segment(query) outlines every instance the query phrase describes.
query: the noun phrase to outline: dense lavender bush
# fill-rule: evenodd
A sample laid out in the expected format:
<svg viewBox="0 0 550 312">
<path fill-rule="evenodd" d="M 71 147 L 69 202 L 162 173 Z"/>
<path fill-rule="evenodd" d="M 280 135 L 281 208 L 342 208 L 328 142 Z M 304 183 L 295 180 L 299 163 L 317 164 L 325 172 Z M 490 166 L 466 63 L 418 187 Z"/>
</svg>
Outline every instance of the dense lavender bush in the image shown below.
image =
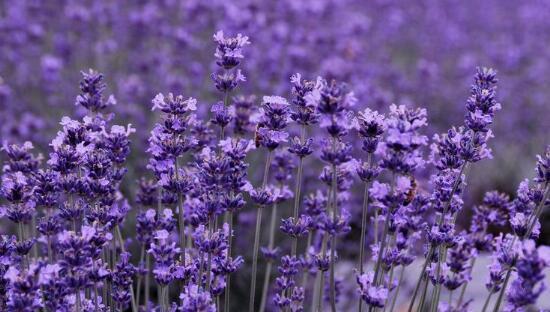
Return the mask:
<svg viewBox="0 0 550 312">
<path fill-rule="evenodd" d="M 7 311 L 267 311 L 526 311 L 537 306 L 545 289 L 545 269 L 550 263 L 550 252 L 540 243 L 542 216 L 550 202 L 550 146 L 536 158 L 535 176 L 520 183 L 515 196 L 489 190 L 478 204 L 473 204 L 472 174 L 491 163 L 494 142 L 509 143 L 513 135 L 498 136 L 495 125 L 507 122 L 508 132 L 514 132 L 514 124 L 502 116 L 519 114 L 511 102 L 524 94 L 509 96 L 513 88 L 497 94 L 497 71 L 468 65 L 474 80 L 460 107 L 462 119 L 443 133 L 435 134 L 443 123 L 438 113 L 405 101 L 391 105 L 391 99 L 363 101 L 364 96 L 381 96 L 362 67 L 340 69 L 349 66 L 337 58 L 317 65 L 297 43 L 282 43 L 283 39 L 307 34 L 289 35 L 285 24 L 273 31 L 270 51 L 262 50 L 268 39 L 216 31 L 209 45 L 191 34 L 209 27 L 200 12 L 211 9 L 192 1 L 172 13 L 175 21 L 195 11 L 198 24 L 176 29 L 165 21 L 154 29 L 187 48 L 208 47 L 212 66 L 208 72 L 196 63 L 204 56 L 189 54 L 184 63 L 171 46 L 150 51 L 145 42 L 132 49 L 126 57 L 154 80 L 148 85 L 141 76 L 121 78 L 116 87 L 126 84 L 127 94 L 118 100 L 107 94 L 106 76 L 94 70 L 81 71 L 75 117 L 63 116 L 43 155 L 21 137 L 37 138 L 28 127 L 5 136 L 0 193 L 0 310 Z M 15 32 L 8 38 L 21 44 L 46 35 L 41 23 L 48 23 L 48 4 L 7 5 L 2 26 Z M 72 92 L 61 83 L 61 67 L 69 62 L 72 44 L 83 45 L 79 40 L 53 36 L 54 46 L 67 60 L 43 53 L 40 43 L 29 55 L 40 54 L 49 84 L 39 86 L 46 102 L 63 101 Z M 122 4 L 81 6 L 66 5 L 67 21 L 50 21 L 53 28 L 95 19 L 99 28 L 108 26 L 115 11 L 126 7 Z M 133 13 L 116 22 L 142 27 L 176 4 L 169 2 L 131 9 Z M 126 42 L 95 39 L 96 33 L 82 27 L 72 30 L 99 43 L 98 67 Z M 289 11 L 305 10 L 314 15 L 328 14 L 329 21 L 341 16 L 328 12 L 336 3 L 303 6 L 293 2 Z M 26 76 L 23 68 L 6 67 L 17 89 L 36 82 Z M 18 36 L 15 16 L 33 13 L 42 17 Z M 424 100 L 461 94 L 439 81 L 438 94 L 416 90 Z M 305 61 L 303 74 L 287 72 L 302 67 L 276 63 L 266 65 L 264 61 L 288 56 L 292 63 Z M 128 110 L 128 103 L 148 97 L 148 116 Z M 492 259 L 480 277 L 473 274 L 478 257 Z M 486 292 L 473 297 L 466 288 L 475 283 L 485 284 Z M 116 124 L 128 113 L 139 119 L 138 126 Z M 7 116 L 17 121 L 19 108 L 8 105 Z M 347 33 L 363 24 L 346 22 L 340 31 Z M 395 96 L 407 97 L 406 87 L 396 83 Z M 15 48 L 2 45 L 11 60 L 16 60 Z M 203 95 L 204 84 L 217 93 L 215 97 Z M 318 40 L 343 36 L 336 29 Z M 182 79 L 179 68 L 198 79 Z M 138 150 L 140 157 L 131 160 L 131 149 Z M 353 90 L 364 74 L 366 83 Z M 231 11 L 232 5 L 212 4 Z M 356 52 L 351 41 L 346 53 Z M 259 96 L 242 94 L 257 91 Z M 325 70 L 325 77 L 314 75 Z M 43 114 L 44 124 L 51 121 Z M 393 11 L 393 23 L 399 23 Z"/>
<path fill-rule="evenodd" d="M 65 115 L 74 115 L 70 105 L 76 94 L 74 88 L 80 69 L 94 68 L 104 73 L 113 93 L 121 104 L 114 107 L 118 118 L 139 128 L 150 128 L 156 121 L 148 103 L 158 92 L 180 94 L 184 90 L 195 90 L 193 95 L 207 101 L 217 101 L 212 85 L 204 82 L 212 71 L 209 36 L 219 29 L 247 34 L 254 43 L 248 49 L 249 60 L 242 64 L 242 73 L 249 78 L 243 89 L 246 93 L 283 95 L 288 92 L 288 77 L 299 71 L 314 79 L 317 75 L 349 83 L 358 98 L 357 109 L 369 108 L 384 111 L 392 103 L 421 105 L 430 110 L 430 131 L 444 132 L 451 124 L 459 124 L 467 91 L 463 86 L 469 81 L 472 69 L 479 64 L 498 68 L 502 83 L 501 94 L 508 109 L 501 112 L 492 130 L 501 140 L 493 141 L 494 161 L 472 172 L 472 190 L 465 199 L 470 205 L 485 192 L 497 186 L 510 194 L 530 169 L 526 162 L 517 161 L 528 155 L 539 153 L 540 146 L 548 142 L 545 134 L 550 62 L 545 52 L 550 32 L 549 4 L 545 1 L 490 0 L 481 2 L 477 1 L 307 0 L 256 1 L 252 0 L 185 0 L 131 1 L 5 0 L 0 5 L 0 128 L 0 140 L 31 141 L 42 151 L 46 150 L 49 136 L 40 135 L 56 131 L 56 121 Z M 139 131 L 134 138 L 128 178 L 139 179 L 136 171 L 143 169 L 147 132 Z M 206 110 L 208 105 L 200 105 L 199 110 Z M 82 118 L 84 110 L 80 109 L 77 114 Z"/>
</svg>

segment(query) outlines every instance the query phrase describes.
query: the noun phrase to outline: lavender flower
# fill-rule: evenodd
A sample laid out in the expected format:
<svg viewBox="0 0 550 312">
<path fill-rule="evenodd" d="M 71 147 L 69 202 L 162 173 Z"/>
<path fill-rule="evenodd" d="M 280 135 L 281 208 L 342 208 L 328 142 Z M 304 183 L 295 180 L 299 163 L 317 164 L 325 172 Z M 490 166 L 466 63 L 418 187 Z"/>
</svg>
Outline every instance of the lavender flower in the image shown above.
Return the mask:
<svg viewBox="0 0 550 312">
<path fill-rule="evenodd" d="M 536 303 L 536 300 L 545 289 L 544 278 L 543 269 L 547 266 L 547 262 L 541 258 L 535 247 L 534 241 L 528 240 L 523 243 L 522 250 L 516 265 L 517 268 L 518 278 L 512 282 L 511 287 L 508 293 L 506 309 L 508 311 L 516 311 L 528 305 Z"/>
<path fill-rule="evenodd" d="M 248 37 L 239 34 L 235 37 L 225 37 L 223 31 L 218 31 L 213 37 L 217 45 L 215 56 L 217 59 L 216 64 L 223 69 L 222 73 L 213 73 L 211 76 L 217 89 L 227 95 L 230 92 L 235 89 L 239 82 L 247 80 L 242 74 L 240 69 L 234 69 L 244 57 L 242 53 L 243 46 L 250 44 Z"/>
<path fill-rule="evenodd" d="M 217 311 L 214 302 L 213 302 L 209 293 L 203 290 L 197 285 L 190 285 L 185 287 L 184 291 L 180 294 L 180 298 L 182 303 L 181 307 L 181 311 L 188 312 L 212 312 Z"/>
<path fill-rule="evenodd" d="M 130 254 L 126 252 L 120 254 L 120 259 L 116 265 L 116 269 L 112 272 L 113 294 L 113 299 L 123 307 L 125 307 L 130 301 L 132 296 L 130 286 L 133 282 L 133 278 L 136 272 L 136 268 L 129 262 L 130 258 Z"/>
<path fill-rule="evenodd" d="M 112 95 L 105 102 L 103 98 L 103 93 L 106 87 L 105 83 L 103 81 L 103 74 L 97 72 L 90 69 L 87 73 L 82 71 L 83 79 L 80 84 L 80 89 L 82 93 L 77 96 L 76 100 L 75 105 L 80 105 L 82 106 L 91 112 L 95 113 L 103 110 L 109 106 L 115 105 L 116 101 Z"/>
<path fill-rule="evenodd" d="M 376 286 L 374 283 L 374 273 L 370 271 L 369 273 L 357 276 L 357 283 L 359 287 L 358 292 L 362 300 L 364 300 L 366 304 L 373 307 L 382 308 L 384 307 L 386 300 L 388 296 L 388 291 L 385 287 L 381 286 Z"/>
</svg>

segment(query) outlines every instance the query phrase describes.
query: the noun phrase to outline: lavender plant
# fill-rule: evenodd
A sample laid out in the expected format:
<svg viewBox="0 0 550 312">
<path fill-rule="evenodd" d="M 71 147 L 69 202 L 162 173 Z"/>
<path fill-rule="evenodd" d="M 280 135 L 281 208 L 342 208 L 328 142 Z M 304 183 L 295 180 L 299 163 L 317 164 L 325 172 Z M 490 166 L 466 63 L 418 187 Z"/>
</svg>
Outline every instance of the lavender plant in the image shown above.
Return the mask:
<svg viewBox="0 0 550 312">
<path fill-rule="evenodd" d="M 394 104 L 383 107 L 365 106 L 349 84 L 321 77 L 306 81 L 299 73 L 285 78 L 284 88 L 274 85 L 269 96 L 236 94 L 247 64 L 257 62 L 256 48 L 245 35 L 228 36 L 221 31 L 215 33 L 213 84 L 221 99 L 208 106 L 204 104 L 212 98 L 198 99 L 166 92 L 151 96 L 155 124 L 149 134 L 146 162 L 130 149 L 132 136 L 146 137 L 146 126 L 114 125 L 124 112 L 117 108 L 127 104 L 107 95 L 104 75 L 92 70 L 82 73 L 74 117 L 61 117 L 60 129 L 49 145 L 48 157 L 36 152 L 31 141 L 10 141 L 2 145 L 3 161 L 0 191 L 0 311 L 183 311 L 187 312 L 240 311 L 375 311 L 475 311 L 525 311 L 541 303 L 546 268 L 550 261 L 543 246 L 541 218 L 550 202 L 550 147 L 538 158 L 534 178 L 520 183 L 515 197 L 499 191 L 488 191 L 478 205 L 470 205 L 469 171 L 492 158 L 491 138 L 501 109 L 496 92 L 496 70 L 477 68 L 466 104 L 463 124 L 429 138 L 428 109 L 409 104 Z M 470 297 L 467 288 L 486 277 L 486 298 Z M 483 270 L 484 277 L 474 275 L 476 259 L 489 257 L 493 262 Z M 59 62 L 46 58 L 43 65 L 53 72 Z M 135 172 L 128 159 L 147 169 Z M 188 87 L 183 92 L 203 97 L 202 93 Z M 125 174 L 141 177 L 132 186 Z M 151 18 L 136 13 L 136 19 Z M 419 275 L 409 273 L 419 266 Z M 154 16 L 156 4 L 150 6 Z"/>
</svg>

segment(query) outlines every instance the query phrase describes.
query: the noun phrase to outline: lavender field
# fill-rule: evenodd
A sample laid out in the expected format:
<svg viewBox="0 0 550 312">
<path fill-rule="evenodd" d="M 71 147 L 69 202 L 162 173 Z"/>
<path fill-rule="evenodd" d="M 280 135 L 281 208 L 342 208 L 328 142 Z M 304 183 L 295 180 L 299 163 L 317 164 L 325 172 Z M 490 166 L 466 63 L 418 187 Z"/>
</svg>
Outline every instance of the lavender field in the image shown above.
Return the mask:
<svg viewBox="0 0 550 312">
<path fill-rule="evenodd" d="M 83 0 L 0 0 L 0 311 L 59 311 L 306 312 L 345 311 L 376 312 L 550 311 L 550 269 L 550 88 L 550 1 L 323 0 L 235 1 L 213 0 L 101 1 Z"/>
</svg>

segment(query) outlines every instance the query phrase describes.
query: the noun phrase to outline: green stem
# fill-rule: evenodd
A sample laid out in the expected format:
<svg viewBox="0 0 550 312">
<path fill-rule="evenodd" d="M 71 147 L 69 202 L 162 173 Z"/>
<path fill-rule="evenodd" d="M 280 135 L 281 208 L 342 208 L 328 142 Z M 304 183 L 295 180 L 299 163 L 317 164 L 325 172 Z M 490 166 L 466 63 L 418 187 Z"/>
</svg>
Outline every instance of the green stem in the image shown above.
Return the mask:
<svg viewBox="0 0 550 312">
<path fill-rule="evenodd" d="M 365 249 L 366 223 L 367 225 L 368 201 L 369 203 L 369 191 L 370 183 L 366 183 L 365 186 L 363 202 L 362 211 L 361 231 L 360 240 L 359 266 L 359 274 L 361 275 L 364 273 Z M 362 312 L 363 306 L 363 301 L 361 298 L 359 301 L 359 312 Z"/>
<path fill-rule="evenodd" d="M 261 218 L 263 209 L 264 208 L 260 207 L 257 212 L 256 225 L 253 252 L 253 257 L 252 276 L 250 290 L 249 299 L 250 297 L 249 304 L 249 312 L 254 312 L 254 303 L 256 287 L 257 264 L 258 260 L 258 254 L 260 234 L 261 224 Z"/>
<path fill-rule="evenodd" d="M 136 302 L 139 307 L 141 296 L 141 281 L 142 277 L 140 274 L 137 279 L 137 286 L 136 297 L 137 295 Z M 141 247 L 140 258 L 139 265 L 141 266 L 144 260 L 145 256 L 145 242 Z"/>
<path fill-rule="evenodd" d="M 324 291 L 324 279 L 325 271 L 318 270 L 318 280 L 319 280 L 317 292 L 317 299 L 316 297 L 317 303 L 317 312 L 322 312 L 323 293 Z M 326 253 L 327 241 L 328 238 L 325 233 L 322 242 L 321 251 L 321 255 L 324 259 Z"/>
<path fill-rule="evenodd" d="M 424 278 L 424 285 L 422 294 L 420 299 L 418 311 L 424 311 L 424 305 L 426 300 L 427 294 L 427 290 L 429 286 L 429 281 L 427 275 L 425 275 Z"/>
<path fill-rule="evenodd" d="M 202 278 L 204 269 L 203 270 L 204 264 L 204 257 L 203 252 L 199 252 L 200 261 L 199 266 L 198 284 L 199 288 L 203 288 Z"/>
<path fill-rule="evenodd" d="M 336 301 L 335 278 L 335 263 L 336 235 L 335 233 L 331 240 L 330 266 L 329 277 L 329 291 L 330 303 L 332 312 L 336 312 Z M 332 221 L 335 222 L 337 217 L 338 203 L 338 197 L 337 174 L 337 167 L 333 163 L 332 168 L 332 179 L 331 188 L 333 189 L 332 208 Z"/>
<path fill-rule="evenodd" d="M 179 233 L 180 247 L 182 251 L 181 256 L 181 260 L 184 266 L 186 262 L 186 258 L 185 225 L 184 213 L 183 204 L 183 198 L 182 194 L 178 193 L 177 198 L 178 220 L 178 227 Z M 179 172 L 178 159 L 177 156 L 174 160 L 175 174 L 177 182 L 179 179 Z"/>
<path fill-rule="evenodd" d="M 397 285 L 395 293 L 393 296 L 391 303 L 390 310 L 390 312 L 393 312 L 399 293 L 400 287 L 402 283 L 404 275 L 405 267 L 406 266 L 403 266 L 400 273 L 398 285 Z"/>
<path fill-rule="evenodd" d="M 488 307 L 489 303 L 493 293 L 492 290 L 491 290 L 486 298 L 486 299 L 483 306 L 482 311 L 483 312 L 485 312 Z"/>
<path fill-rule="evenodd" d="M 383 233 L 382 231 L 381 241 L 381 245 L 378 251 L 377 261 L 375 267 L 374 279 L 373 280 L 375 284 L 377 284 L 380 272 L 382 257 L 387 243 L 387 239 L 386 238 L 388 233 L 389 227 L 389 222 L 390 218 L 388 214 L 385 219 Z"/>
<path fill-rule="evenodd" d="M 230 294 L 231 276 L 229 273 L 226 277 L 226 285 L 224 299 L 224 312 L 228 312 L 229 311 L 230 301 Z M 232 238 L 233 216 L 233 212 L 229 210 L 228 214 L 229 236 L 228 240 L 228 244 L 227 257 L 231 257 L 232 243 Z"/>
<path fill-rule="evenodd" d="M 30 233 L 31 237 L 36 237 L 36 215 L 34 214 L 32 215 Z M 33 244 L 32 248 L 32 252 L 33 258 L 34 259 L 36 260 L 38 257 L 38 253 L 37 244 Z"/>
<path fill-rule="evenodd" d="M 120 228 L 118 224 L 115 226 L 115 230 L 118 237 L 119 243 L 121 247 L 122 252 L 126 252 L 125 249 L 124 242 Z M 133 286 L 133 284 L 130 284 L 131 304 L 132 312 L 137 312 L 137 309 L 135 296 Z"/>
<path fill-rule="evenodd" d="M 459 308 L 463 300 L 467 286 L 468 286 L 468 282 L 465 282 L 461 289 L 461 290 L 456 306 L 457 310 Z M 471 274 L 473 271 L 473 270 L 476 260 L 475 256 L 474 258 L 471 259 L 469 271 Z"/>
<path fill-rule="evenodd" d="M 259 245 L 261 225 L 261 220 L 263 207 L 260 206 L 257 213 L 255 235 L 254 241 L 253 256 L 252 273 L 250 286 L 249 303 L 249 312 L 254 312 L 254 304 L 256 288 L 256 284 L 257 266 Z M 272 154 L 271 150 L 268 150 L 264 171 L 264 174 L 262 182 L 262 190 L 265 190 L 268 180 L 269 174 L 269 170 L 271 163 L 271 158 Z"/>
<path fill-rule="evenodd" d="M 336 312 L 336 301 L 335 280 L 335 254 L 336 236 L 333 236 L 331 240 L 331 244 L 330 265 L 330 273 L 329 277 L 330 293 L 329 292 L 330 298 L 331 310 L 332 312 Z"/>
<path fill-rule="evenodd" d="M 211 278 L 212 262 L 212 253 L 210 252 L 208 252 L 208 265 L 206 273 L 206 290 L 209 291 L 210 291 Z M 212 221 L 211 219 L 209 223 L 208 239 L 210 242 L 213 229 L 212 226 Z"/>
<path fill-rule="evenodd" d="M 511 276 L 512 271 L 511 268 L 509 268 L 506 275 L 503 285 L 498 297 L 497 301 L 493 310 L 493 312 L 498 312 L 501 304 L 504 298 L 505 293 L 504 289 L 505 289 L 508 283 Z"/>
<path fill-rule="evenodd" d="M 445 258 L 446 252 L 446 246 L 441 245 L 443 246 L 439 246 L 439 254 L 436 272 L 436 284 L 434 285 L 435 289 L 434 293 L 433 294 L 433 299 L 431 303 L 431 311 L 434 312 L 436 311 L 438 307 L 441 288 L 441 284 L 439 280 L 440 279 L 441 271 L 441 263 L 445 261 L 444 256 Z"/>
<path fill-rule="evenodd" d="M 297 170 L 297 175 L 295 185 L 294 197 L 293 216 L 295 222 L 297 221 L 298 217 L 299 208 L 301 200 L 302 177 L 303 175 L 303 157 L 299 157 L 299 164 Z M 291 256 L 293 257 L 296 256 L 297 250 L 297 237 L 293 237 L 292 240 Z M 305 125 L 302 125 L 301 128 L 300 142 L 303 144 L 305 140 L 306 133 L 306 129 Z"/>
<path fill-rule="evenodd" d="M 94 281 L 93 285 L 94 295 L 93 300 L 95 311 L 98 311 L 98 292 L 97 285 Z M 95 271 L 95 260 L 92 260 L 93 271 Z"/>
<path fill-rule="evenodd" d="M 148 252 L 146 255 L 146 266 L 145 285 L 145 293 L 144 297 L 145 301 L 145 306 L 147 307 L 149 303 L 150 297 L 150 256 Z"/>
<path fill-rule="evenodd" d="M 79 312 L 81 311 L 81 302 L 80 289 L 77 288 L 76 293 L 76 311 Z"/>
<path fill-rule="evenodd" d="M 306 260 L 309 260 L 309 252 L 308 252 L 311 245 L 313 234 L 313 232 L 309 230 L 306 245 L 305 254 L 304 256 Z M 309 274 L 309 272 L 306 268 L 303 273 L 302 280 L 302 284 L 301 284 L 305 291 L 307 289 L 307 285 Z"/>
<path fill-rule="evenodd" d="M 298 214 L 300 202 L 301 193 L 301 189 L 303 170 L 303 159 L 304 158 L 300 157 L 297 172 L 295 190 L 294 195 L 295 193 L 294 200 L 293 213 L 292 215 L 294 219 L 294 222 L 296 222 L 298 218 Z M 293 257 L 296 256 L 297 248 L 297 237 L 293 237 L 292 240 L 291 256 Z"/>
<path fill-rule="evenodd" d="M 272 259 L 268 259 L 267 265 L 264 276 L 264 282 L 262 292 L 261 302 L 260 307 L 260 311 L 263 312 L 265 309 L 270 281 L 272 264 Z M 270 222 L 270 227 L 268 247 L 269 250 L 272 250 L 274 246 L 275 232 L 277 216 L 277 203 L 274 203 L 272 207 Z"/>
</svg>

